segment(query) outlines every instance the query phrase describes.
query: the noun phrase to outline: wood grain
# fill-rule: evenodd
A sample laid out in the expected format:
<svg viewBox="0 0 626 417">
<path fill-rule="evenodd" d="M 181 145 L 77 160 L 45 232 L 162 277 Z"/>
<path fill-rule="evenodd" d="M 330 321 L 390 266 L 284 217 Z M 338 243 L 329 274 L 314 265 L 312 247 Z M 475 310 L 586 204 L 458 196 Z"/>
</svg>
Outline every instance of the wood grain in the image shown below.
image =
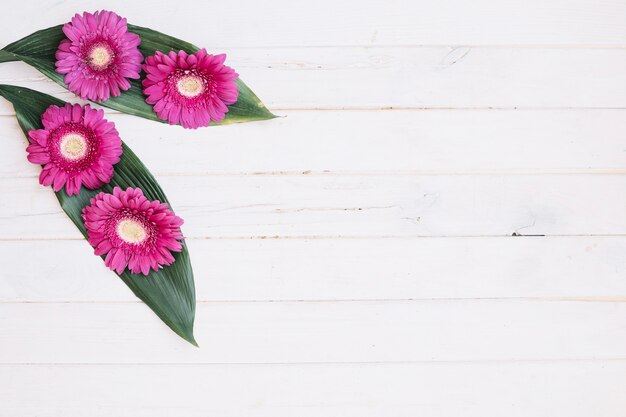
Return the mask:
<svg viewBox="0 0 626 417">
<path fill-rule="evenodd" d="M 199 304 L 196 328 L 200 350 L 180 342 L 103 265 L 61 211 L 51 191 L 37 185 L 38 167 L 25 162 L 25 142 L 8 102 L 0 100 L 0 195 L 0 232 L 0 417 L 157 416 L 271 416 L 578 417 L 623 415 L 626 365 L 626 261 L 626 155 L 623 138 L 626 131 L 626 5 L 623 1 L 536 0 L 408 2 L 404 0 L 347 2 L 254 2 L 223 3 L 155 0 L 149 4 L 111 0 L 106 5 L 135 23 L 163 31 L 229 56 L 227 62 L 281 118 L 266 122 L 190 131 L 109 112 L 123 137 L 155 173 L 184 224 L 194 266 Z M 24 0 L 0 13 L 0 47 L 38 29 L 66 22 L 76 11 L 100 9 L 102 3 Z M 78 103 L 75 97 L 22 63 L 0 64 L 0 83 L 23 85 Z"/>
<path fill-rule="evenodd" d="M 30 417 L 35 414 L 41 417 L 83 417 L 87 411 L 93 417 L 146 417 L 178 415 L 183 410 L 186 416 L 203 417 L 207 415 L 264 417 L 338 415 L 349 417 L 372 417 L 392 414 L 398 417 L 456 417 L 460 415 L 528 417 L 553 417 L 556 412 L 567 415 L 621 417 L 626 404 L 623 394 L 626 387 L 623 376 L 626 371 L 626 360 L 592 361 L 457 363 L 247 365 L 88 365 L 0 365 L 0 372 L 10 382 L 0 393 L 3 417 Z"/>
<path fill-rule="evenodd" d="M 293 174 L 392 174 L 551 173 L 574 172 L 578 173 L 623 172 L 626 165 L 626 154 L 622 131 L 626 131 L 626 110 L 489 111 L 485 110 L 451 110 L 421 111 L 398 110 L 394 111 L 285 111 L 282 118 L 266 122 L 227 126 L 206 130 L 184 130 L 174 126 L 166 126 L 125 115 L 110 115 L 122 137 L 156 175 Z M 13 118 L 0 119 L 0 136 L 3 140 L 0 156 L 0 177 L 37 177 L 41 168 L 26 161 L 26 139 Z"/>
<path fill-rule="evenodd" d="M 626 39 L 626 30 L 623 24 L 626 14 L 626 6 L 621 0 L 608 0 L 592 3 L 582 0 L 553 0 L 548 3 L 538 0 L 506 0 L 495 3 L 488 0 L 478 0 L 470 3 L 460 0 L 448 0 L 437 2 L 421 2 L 366 0 L 357 3 L 326 0 L 311 2 L 274 1 L 271 5 L 251 0 L 220 4 L 197 2 L 184 2 L 175 7 L 167 0 L 151 0 L 148 11 L 144 3 L 119 0 L 108 0 L 106 7 L 128 18 L 131 23 L 156 29 L 203 46 L 235 46 L 256 47 L 279 46 L 372 45 L 438 45 L 443 44 L 530 45 L 609 45 L 624 46 Z M 0 25 L 9 28 L 3 37 L 7 43 L 30 33 L 34 30 L 63 23 L 82 10 L 94 11 L 102 8 L 102 3 L 93 0 L 81 2 L 79 8 L 75 3 L 46 0 L 24 2 L 1 17 Z"/>
<path fill-rule="evenodd" d="M 436 47 L 354 47 L 227 49 L 228 61 L 264 102 L 268 106 L 280 114 L 280 109 L 339 108 L 386 108 L 390 107 L 445 108 L 626 108 L 626 84 L 622 76 L 626 70 L 626 49 L 592 48 L 488 48 L 451 45 Z M 35 70 L 22 63 L 5 63 L 0 72 L 0 82 L 20 85 L 56 95 L 65 100 L 76 100 L 76 96 L 46 79 Z M 0 114 L 13 114 L 11 106 L 2 100 L 0 104 Z"/>
<path fill-rule="evenodd" d="M 190 238 L 236 238 L 287 236 L 304 237 L 448 236 L 573 235 L 626 235 L 626 218 L 622 215 L 626 207 L 626 177 L 622 175 L 561 175 L 438 175 L 424 176 L 402 175 L 356 175 L 334 176 L 296 175 L 256 176 L 252 175 L 162 176 L 158 178 L 175 210 L 186 221 L 182 231 Z M 83 237 L 62 211 L 52 193 L 40 186 L 34 178 L 0 178 L 1 193 L 13 196 L 11 200 L 0 200 L 0 238 L 5 239 L 75 239 Z"/>
<path fill-rule="evenodd" d="M 626 302 L 506 300 L 420 300 L 408 301 L 198 303 L 194 334 L 201 348 L 183 344 L 175 334 L 169 332 L 142 303 L 0 303 L 0 323 L 5 340 L 0 355 L 0 363 L 268 363 L 435 361 L 601 359 L 626 358 L 626 333 L 620 330 L 626 326 Z"/>
<path fill-rule="evenodd" d="M 194 263 L 198 301 L 217 301 L 378 300 L 490 298 L 514 298 L 575 299 L 595 301 L 612 300 L 626 297 L 626 259 L 626 237 L 476 238 L 240 239 L 190 240 L 188 244 Z M 0 264 L 4 265 L 0 288 L 0 302 L 133 302 L 137 300 L 92 251 L 86 241 L 43 240 L 39 241 L 0 241 Z M 30 261 L 36 253 L 36 262 Z"/>
</svg>

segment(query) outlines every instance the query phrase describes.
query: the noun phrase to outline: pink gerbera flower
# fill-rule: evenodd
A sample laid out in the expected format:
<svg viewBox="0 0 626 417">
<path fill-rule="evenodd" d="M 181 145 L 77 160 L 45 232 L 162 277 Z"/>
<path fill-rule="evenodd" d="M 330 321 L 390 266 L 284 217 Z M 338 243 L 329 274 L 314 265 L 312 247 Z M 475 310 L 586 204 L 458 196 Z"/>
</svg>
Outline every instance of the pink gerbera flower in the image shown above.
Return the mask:
<svg viewBox="0 0 626 417">
<path fill-rule="evenodd" d="M 139 79 L 143 57 L 139 51 L 138 46 L 141 42 L 140 38 L 137 34 L 128 32 L 125 19 L 112 12 L 106 11 L 98 11 L 93 14 L 84 12 L 82 16 L 76 14 L 71 21 L 63 26 L 63 31 L 69 39 L 64 39 L 60 44 L 56 53 L 56 71 L 61 74 L 65 74 L 64 82 L 68 85 L 68 89 L 82 98 L 97 101 L 105 101 L 111 96 L 120 96 L 120 90 L 128 90 L 131 85 L 128 78 Z"/>
<path fill-rule="evenodd" d="M 146 102 L 155 106 L 154 110 L 160 119 L 166 120 L 171 124 L 180 124 L 186 128 L 195 128 L 209 125 L 210 121 L 220 122 L 228 111 L 227 105 L 237 102 L 238 92 L 235 81 L 238 75 L 232 68 L 224 65 L 226 54 L 210 55 L 203 49 L 196 53 L 189 55 L 182 50 L 177 54 L 173 51 L 166 55 L 158 51 L 154 56 L 147 57 L 144 69 L 148 76 L 143 80 L 144 92 L 147 96 Z"/>
<path fill-rule="evenodd" d="M 67 104 L 63 107 L 51 105 L 42 116 L 43 129 L 29 131 L 28 161 L 44 166 L 38 181 L 45 186 L 52 185 L 55 192 L 64 187 L 68 195 L 78 194 L 82 184 L 91 189 L 98 188 L 111 180 L 114 171 L 113 165 L 119 162 L 122 151 L 122 143 L 114 124 L 104 119 L 102 110 L 95 110 L 88 105 Z"/>
<path fill-rule="evenodd" d="M 163 265 L 170 265 L 175 260 L 171 252 L 179 252 L 183 249 L 180 241 L 183 237 L 180 228 L 184 221 L 170 210 L 168 204 L 149 200 L 144 195 L 140 188 L 128 188 L 124 191 L 115 186 L 112 194 L 100 193 L 90 200 L 90 205 L 84 208 L 82 216 L 86 226 L 90 243 L 95 249 L 95 255 L 106 255 L 105 265 L 121 274 L 127 266 L 132 273 L 142 273 L 147 276 L 151 269 L 156 270 Z"/>
</svg>

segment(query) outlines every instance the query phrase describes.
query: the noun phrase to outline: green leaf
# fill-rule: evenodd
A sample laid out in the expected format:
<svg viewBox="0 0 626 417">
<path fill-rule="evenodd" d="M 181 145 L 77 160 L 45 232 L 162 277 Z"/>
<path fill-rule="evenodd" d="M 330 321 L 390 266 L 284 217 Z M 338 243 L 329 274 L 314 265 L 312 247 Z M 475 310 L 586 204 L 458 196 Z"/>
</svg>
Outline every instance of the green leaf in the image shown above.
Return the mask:
<svg viewBox="0 0 626 417">
<path fill-rule="evenodd" d="M 172 265 L 164 267 L 158 271 L 153 271 L 147 276 L 125 272 L 119 275 L 122 281 L 161 318 L 163 322 L 184 339 L 197 346 L 193 333 L 193 326 L 195 314 L 195 293 L 192 268 L 187 248 L 183 241 L 183 250 L 179 253 L 174 253 L 175 261 Z M 96 194 L 102 191 L 110 193 L 115 186 L 125 189 L 129 187 L 140 187 L 148 199 L 169 202 L 156 180 L 130 148 L 123 143 L 123 154 L 119 163 L 115 165 L 115 174 L 110 183 L 96 190 L 89 190 L 83 187 L 79 195 L 69 196 L 62 190 L 55 193 L 63 210 L 87 239 L 87 232 L 81 217 L 82 210 Z M 27 137 L 29 129 L 42 129 L 41 116 L 50 105 L 64 106 L 65 102 L 45 94 L 25 88 L 0 84 L 0 95 L 12 103 L 20 126 Z M 87 275 L 83 279 L 90 279 Z"/>
<path fill-rule="evenodd" d="M 7 46 L 0 51 L 0 62 L 22 61 L 32 66 L 49 78 L 65 88 L 68 88 L 63 81 L 63 76 L 55 72 L 55 53 L 61 40 L 66 38 L 62 31 L 62 25 L 38 31 L 26 37 Z M 238 78 L 236 82 L 239 90 L 238 101 L 230 106 L 225 118 L 219 125 L 264 120 L 276 117 L 264 105 L 252 91 Z M 128 30 L 141 36 L 142 42 L 139 48 L 144 57 L 152 55 L 158 50 L 166 53 L 172 50 L 176 51 L 183 50 L 189 53 L 194 53 L 200 49 L 192 44 L 150 29 L 128 24 Z M 131 80 L 131 88 L 119 96 L 97 104 L 109 108 L 155 121 L 161 121 L 152 110 L 152 106 L 146 103 L 140 80 Z"/>
</svg>

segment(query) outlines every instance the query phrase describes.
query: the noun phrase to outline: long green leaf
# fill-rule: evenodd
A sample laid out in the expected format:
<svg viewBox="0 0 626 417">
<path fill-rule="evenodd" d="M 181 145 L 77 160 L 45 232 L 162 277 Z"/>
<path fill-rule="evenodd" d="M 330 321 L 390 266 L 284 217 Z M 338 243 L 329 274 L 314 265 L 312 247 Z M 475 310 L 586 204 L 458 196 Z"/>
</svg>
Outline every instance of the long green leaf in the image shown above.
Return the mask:
<svg viewBox="0 0 626 417">
<path fill-rule="evenodd" d="M 120 275 L 121 280 L 160 317 L 163 322 L 184 339 L 197 346 L 193 334 L 193 326 L 195 314 L 195 293 L 192 268 L 187 248 L 184 243 L 181 253 L 173 253 L 176 262 L 157 271 L 153 271 L 147 276 L 132 274 L 126 271 Z M 157 199 L 164 203 L 168 201 L 157 181 L 129 147 L 123 144 L 123 152 L 120 162 L 115 165 L 115 174 L 110 183 L 96 190 L 81 189 L 80 195 L 68 196 L 64 190 L 55 193 L 63 210 L 87 239 L 87 232 L 81 217 L 82 210 L 96 194 L 102 191 L 111 193 L 114 186 L 118 186 L 123 189 L 130 187 L 138 187 L 142 189 L 146 197 L 151 200 Z M 30 129 L 42 129 L 41 116 L 50 105 L 64 106 L 65 102 L 45 94 L 25 88 L 0 84 L 0 95 L 13 104 L 21 128 L 26 136 Z M 83 279 L 91 279 L 86 275 Z"/>
<path fill-rule="evenodd" d="M 61 25 L 53 27 L 38 31 L 26 37 L 7 46 L 0 51 L 0 63 L 20 60 L 32 66 L 49 78 L 65 88 L 68 88 L 63 81 L 63 76 L 55 72 L 55 53 L 61 40 L 65 38 Z M 220 124 L 225 124 L 264 120 L 277 117 L 270 112 L 253 92 L 240 79 L 236 80 L 239 93 L 237 102 L 230 106 L 225 118 Z M 152 106 L 146 103 L 140 80 L 131 80 L 131 88 L 119 96 L 98 104 L 109 108 L 155 121 L 161 121 L 152 110 Z M 199 48 L 189 43 L 153 30 L 128 24 L 129 31 L 136 33 L 141 37 L 142 42 L 139 48 L 144 56 L 154 55 L 157 50 L 164 52 L 184 50 L 189 53 L 197 52 Z"/>
</svg>

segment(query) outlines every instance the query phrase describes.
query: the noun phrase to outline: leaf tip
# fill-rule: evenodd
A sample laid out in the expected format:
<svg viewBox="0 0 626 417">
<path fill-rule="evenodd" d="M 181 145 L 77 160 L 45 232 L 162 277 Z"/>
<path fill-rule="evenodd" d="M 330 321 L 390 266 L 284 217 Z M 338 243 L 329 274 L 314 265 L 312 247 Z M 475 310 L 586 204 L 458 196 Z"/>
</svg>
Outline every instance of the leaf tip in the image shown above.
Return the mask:
<svg viewBox="0 0 626 417">
<path fill-rule="evenodd" d="M 172 327 L 172 331 L 173 329 L 179 336 L 192 345 L 196 347 L 200 347 L 199 346 L 194 336 L 193 331 L 193 325 L 192 323 L 191 327 L 185 328 L 176 328 Z"/>
<path fill-rule="evenodd" d="M 199 348 L 199 345 L 192 334 L 190 335 L 184 338 L 184 339 L 194 346 L 198 348 Z"/>
<path fill-rule="evenodd" d="M 180 337 L 195 347 L 199 347 L 199 346 L 194 336 L 192 327 L 184 327 L 173 326 L 164 319 L 165 324 L 171 329 Z"/>
</svg>

